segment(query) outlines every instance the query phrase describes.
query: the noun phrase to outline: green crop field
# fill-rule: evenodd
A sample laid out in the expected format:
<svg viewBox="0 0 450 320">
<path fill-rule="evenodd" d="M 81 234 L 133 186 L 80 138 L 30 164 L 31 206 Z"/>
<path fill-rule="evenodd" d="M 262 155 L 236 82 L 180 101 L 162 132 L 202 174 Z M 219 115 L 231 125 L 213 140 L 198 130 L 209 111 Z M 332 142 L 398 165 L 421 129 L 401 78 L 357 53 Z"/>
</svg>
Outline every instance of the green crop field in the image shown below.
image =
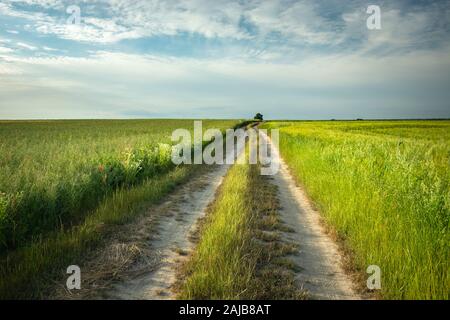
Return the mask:
<svg viewBox="0 0 450 320">
<path fill-rule="evenodd" d="M 51 295 L 55 281 L 64 278 L 67 265 L 83 262 L 89 252 L 94 252 L 112 233 L 169 194 L 176 186 L 192 177 L 198 166 L 175 166 L 171 160 L 171 133 L 178 128 L 193 130 L 193 120 L 63 120 L 59 121 L 0 121 L 0 298 L 44 298 Z M 369 265 L 378 265 L 382 271 L 380 298 L 393 299 L 448 299 L 450 280 L 449 270 L 450 236 L 450 121 L 271 121 L 262 123 L 261 128 L 280 128 L 280 150 L 294 177 L 303 185 L 330 229 L 335 231 L 349 255 L 348 266 L 355 269 L 361 277 L 356 281 L 360 287 L 365 285 L 366 269 Z M 280 230 L 287 228 L 279 218 L 279 191 L 267 177 L 260 176 L 256 165 L 236 165 L 227 174 L 199 232 L 199 242 L 184 269 L 183 282 L 178 289 L 178 298 L 249 298 L 294 299 L 307 297 L 294 284 L 296 270 L 287 254 L 296 253 L 296 245 L 283 242 Z M 217 128 L 224 130 L 243 123 L 236 120 L 204 120 L 202 129 Z"/>
<path fill-rule="evenodd" d="M 156 199 L 169 191 L 171 184 L 181 180 L 187 173 L 187 169 L 177 168 L 172 164 L 170 144 L 171 132 L 178 128 L 193 129 L 193 120 L 70 120 L 64 121 L 0 121 L 0 254 L 2 261 L 0 272 L 0 296 L 12 296 L 11 287 L 30 286 L 29 280 L 52 266 L 57 266 L 82 250 L 97 232 L 95 225 L 124 220 L 140 202 Z M 212 128 L 224 129 L 234 127 L 240 121 L 232 120 L 204 120 L 203 129 Z"/>
<path fill-rule="evenodd" d="M 449 232 L 450 210 L 450 121 L 334 121 L 290 122 L 267 122 L 264 128 L 280 128 L 280 146 L 281 154 L 299 182 L 304 185 L 309 195 L 320 209 L 327 223 L 334 228 L 344 240 L 344 244 L 351 250 L 354 262 L 361 272 L 365 272 L 368 265 L 379 265 L 382 273 L 382 297 L 397 299 L 448 299 L 450 281 L 449 268 L 450 237 Z"/>
</svg>

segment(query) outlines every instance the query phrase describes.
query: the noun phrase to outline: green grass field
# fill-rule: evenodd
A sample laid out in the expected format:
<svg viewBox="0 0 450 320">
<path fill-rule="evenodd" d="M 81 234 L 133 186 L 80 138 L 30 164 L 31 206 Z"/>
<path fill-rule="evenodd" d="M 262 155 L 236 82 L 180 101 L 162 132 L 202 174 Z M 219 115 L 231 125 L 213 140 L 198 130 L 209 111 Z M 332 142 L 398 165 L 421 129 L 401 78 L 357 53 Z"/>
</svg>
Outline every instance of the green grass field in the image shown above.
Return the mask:
<svg viewBox="0 0 450 320">
<path fill-rule="evenodd" d="M 173 130 L 179 128 L 193 129 L 193 120 L 75 120 L 71 121 L 0 121 L 0 298 L 45 298 L 52 283 L 68 265 L 80 263 L 87 251 L 95 248 L 118 225 L 130 221 L 147 207 L 161 199 L 195 172 L 195 166 L 173 166 L 170 157 L 170 137 Z M 382 289 L 379 297 L 390 299 L 448 299 L 450 284 L 449 266 L 450 240 L 450 121 L 276 121 L 263 123 L 262 128 L 280 128 L 280 151 L 295 178 L 303 185 L 330 227 L 335 230 L 351 254 L 352 262 L 363 276 L 368 265 L 379 265 L 382 272 Z M 190 299 L 289 299 L 305 298 L 293 285 L 293 269 L 286 256 L 296 250 L 291 244 L 279 241 L 282 237 L 277 232 L 285 228 L 278 215 L 277 191 L 266 177 L 260 176 L 257 165 L 235 165 L 230 169 L 201 228 L 197 248 L 182 271 L 183 279 L 178 291 L 179 297 Z M 239 124 L 238 120 L 205 120 L 202 128 L 231 128 Z"/>
<path fill-rule="evenodd" d="M 320 209 L 328 224 L 333 227 L 344 240 L 345 244 L 353 253 L 354 261 L 362 274 L 369 265 L 379 265 L 382 272 L 382 297 L 397 299 L 448 299 L 450 286 L 449 264 L 450 242 L 449 226 L 450 214 L 450 121 L 339 121 L 287 122 L 267 122 L 264 128 L 280 128 L 280 152 L 297 180 L 304 185 L 309 195 Z"/>
<path fill-rule="evenodd" d="M 173 168 L 170 156 L 170 148 L 163 144 L 169 144 L 172 131 L 177 128 L 193 129 L 193 120 L 141 120 L 93 121 L 28 121 L 0 122 L 0 250 L 19 247 L 34 237 L 38 237 L 57 228 L 65 228 L 83 221 L 86 212 L 96 207 L 105 194 L 120 187 L 129 187 L 140 183 L 145 179 L 168 171 Z M 235 125 L 237 121 L 205 121 L 203 126 L 224 129 Z"/>
<path fill-rule="evenodd" d="M 106 226 L 127 221 L 139 211 L 140 206 L 158 200 L 191 174 L 192 168 L 174 167 L 170 157 L 170 139 L 172 131 L 178 128 L 193 130 L 193 120 L 79 120 L 73 121 L 0 121 L 0 250 L 1 263 L 0 272 L 0 297 L 30 297 L 38 293 L 46 276 L 54 269 L 69 263 L 98 242 Z M 202 128 L 231 128 L 238 124 L 238 120 L 205 120 Z"/>
</svg>

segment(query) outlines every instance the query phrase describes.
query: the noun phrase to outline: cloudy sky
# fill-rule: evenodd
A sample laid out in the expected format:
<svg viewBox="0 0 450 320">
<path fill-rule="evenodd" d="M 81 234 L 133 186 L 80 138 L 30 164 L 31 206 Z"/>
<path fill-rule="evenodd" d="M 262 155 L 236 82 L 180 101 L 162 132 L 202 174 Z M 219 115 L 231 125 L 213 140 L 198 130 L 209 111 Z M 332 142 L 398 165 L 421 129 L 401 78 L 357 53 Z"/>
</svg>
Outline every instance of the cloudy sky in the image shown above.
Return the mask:
<svg viewBox="0 0 450 320">
<path fill-rule="evenodd" d="M 110 0 L 77 1 L 61 0 L 0 0 L 0 119 L 37 118 L 136 118 L 149 117 L 246 118 L 259 111 L 269 118 L 298 119 L 363 118 L 429 118 L 450 117 L 450 1 L 310 0 L 299 1 L 289 0 L 164 0 Z M 368 5 L 378 5 L 381 9 L 381 30 L 369 30 L 366 25 Z M 80 8 L 79 22 L 75 11 Z"/>
</svg>

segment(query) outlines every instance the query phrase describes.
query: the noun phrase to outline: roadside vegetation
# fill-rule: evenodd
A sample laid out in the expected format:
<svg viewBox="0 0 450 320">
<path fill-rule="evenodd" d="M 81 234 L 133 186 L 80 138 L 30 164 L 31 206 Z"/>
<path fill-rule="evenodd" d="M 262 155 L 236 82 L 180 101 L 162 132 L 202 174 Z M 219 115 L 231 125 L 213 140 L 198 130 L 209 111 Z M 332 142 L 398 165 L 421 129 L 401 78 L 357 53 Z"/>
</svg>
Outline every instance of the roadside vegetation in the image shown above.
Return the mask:
<svg viewBox="0 0 450 320">
<path fill-rule="evenodd" d="M 280 128 L 280 151 L 296 179 L 304 185 L 309 195 L 320 209 L 327 223 L 334 228 L 352 254 L 354 262 L 360 272 L 364 274 L 368 265 L 379 265 L 382 273 L 381 297 L 391 299 L 449 299 L 449 268 L 450 236 L 449 232 L 450 212 L 450 121 L 369 121 L 347 122 L 341 121 L 319 122 L 301 122 L 269 122 L 264 124 L 264 128 Z"/>
<path fill-rule="evenodd" d="M 277 211 L 278 205 L 275 187 L 268 182 L 267 177 L 261 176 L 257 165 L 242 165 L 236 164 L 231 168 L 218 192 L 216 200 L 212 205 L 200 229 L 199 243 L 189 260 L 182 268 L 179 286 L 179 298 L 186 299 L 301 299 L 305 298 L 304 293 L 298 290 L 294 283 L 294 271 L 296 267 L 288 256 L 298 249 L 292 244 L 282 240 L 281 233 L 289 228 L 280 221 Z"/>
<path fill-rule="evenodd" d="M 60 273 L 60 269 L 70 264 L 75 264 L 85 251 L 98 244 L 108 230 L 108 226 L 126 222 L 142 211 L 142 206 L 156 202 L 191 174 L 195 168 L 175 166 L 171 162 L 170 137 L 173 130 L 177 128 L 193 129 L 193 120 L 106 120 L 100 121 L 89 120 L 85 121 L 4 121 L 0 122 L 0 238 L 0 298 L 20 298 L 39 297 L 50 284 L 55 272 Z M 212 127 L 224 130 L 239 124 L 234 120 L 221 121 L 208 120 L 203 122 L 204 128 Z"/>
<path fill-rule="evenodd" d="M 86 120 L 83 121 L 0 121 L 0 253 L 23 246 L 31 240 L 42 237 L 48 232 L 57 229 L 66 229 L 83 221 L 87 213 L 96 207 L 105 196 L 117 189 L 130 187 L 140 184 L 146 179 L 170 171 L 174 166 L 171 161 L 170 137 L 173 130 L 177 128 L 192 129 L 193 120 Z M 204 127 L 212 126 L 223 130 L 236 125 L 237 121 L 204 121 Z"/>
</svg>

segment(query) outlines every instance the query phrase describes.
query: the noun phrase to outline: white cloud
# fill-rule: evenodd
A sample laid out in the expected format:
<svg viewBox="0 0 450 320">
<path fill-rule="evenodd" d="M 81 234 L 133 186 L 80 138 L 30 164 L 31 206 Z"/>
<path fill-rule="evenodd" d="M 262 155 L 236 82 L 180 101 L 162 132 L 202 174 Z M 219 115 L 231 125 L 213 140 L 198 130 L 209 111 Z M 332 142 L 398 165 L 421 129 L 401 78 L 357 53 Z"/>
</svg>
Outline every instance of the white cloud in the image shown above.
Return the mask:
<svg viewBox="0 0 450 320">
<path fill-rule="evenodd" d="M 368 30 L 360 23 L 367 18 L 365 11 L 359 9 L 343 14 L 343 20 L 346 22 L 344 34 L 353 36 L 354 39 L 362 38 L 361 53 L 367 54 L 375 51 L 386 54 L 398 51 L 410 51 L 419 50 L 432 47 L 444 47 L 450 45 L 450 37 L 448 26 L 445 26 L 445 17 L 450 15 L 450 6 L 446 5 L 433 5 L 421 7 L 420 9 L 409 9 L 401 7 L 390 6 L 386 4 L 381 7 L 381 30 Z"/>
<path fill-rule="evenodd" d="M 47 34 L 52 34 L 64 39 L 103 44 L 111 44 L 121 40 L 164 35 L 170 36 L 182 33 L 199 34 L 207 38 L 226 38 L 238 40 L 246 39 L 251 40 L 254 45 L 263 44 L 266 56 L 274 56 L 285 53 L 279 48 L 281 42 L 285 50 L 294 49 L 300 45 L 324 45 L 332 47 L 343 44 L 348 46 L 359 45 L 367 50 L 375 49 L 387 44 L 391 51 L 423 45 L 433 41 L 437 43 L 443 39 L 449 39 L 448 26 L 443 21 L 450 16 L 450 6 L 443 4 L 434 4 L 417 10 L 401 7 L 395 3 L 382 4 L 382 31 L 369 32 L 366 27 L 367 15 L 365 11 L 367 4 L 363 1 L 353 1 L 353 5 L 340 9 L 342 5 L 339 1 L 330 1 L 326 7 L 313 0 L 294 1 L 276 0 L 267 1 L 263 0 L 236 1 L 222 0 L 174 0 L 170 1 L 154 0 L 139 0 L 135 1 L 123 0 L 99 0 L 88 2 L 79 2 L 81 10 L 81 22 L 79 26 L 66 24 L 67 15 L 64 8 L 72 2 L 37 0 L 13 1 L 7 0 L 0 4 L 0 14 L 30 21 L 26 30 Z M 12 4 L 16 2 L 37 5 L 43 8 L 42 12 L 18 10 Z M 52 16 L 44 10 L 50 8 L 58 11 L 62 14 Z M 328 13 L 337 13 L 344 10 L 341 14 L 342 19 L 329 17 Z M 254 31 L 248 31 L 242 22 Z"/>
<path fill-rule="evenodd" d="M 42 49 L 46 51 L 60 51 L 57 49 L 45 46 L 43 46 Z"/>
<path fill-rule="evenodd" d="M 334 111 L 351 107 L 363 113 L 378 106 L 389 108 L 387 113 L 401 109 L 413 116 L 425 103 L 429 104 L 431 94 L 442 103 L 444 98 L 438 88 L 450 81 L 450 49 L 440 53 L 427 51 L 380 59 L 374 57 L 357 55 L 320 57 L 310 56 L 297 64 L 251 63 L 243 60 L 215 59 L 202 60 L 158 57 L 106 52 L 100 52 L 88 58 L 50 57 L 22 58 L 16 56 L 9 64 L 24 72 L 22 76 L 4 78 L 0 94 L 4 104 L 15 105 L 24 112 L 37 116 L 28 105 L 41 112 L 53 106 L 52 115 L 65 117 L 64 110 L 68 112 L 77 104 L 77 117 L 82 109 L 85 117 L 91 117 L 93 111 L 123 117 L 130 108 L 142 110 L 155 114 L 199 116 L 203 113 L 219 116 L 226 114 L 242 116 L 254 108 L 268 112 L 275 112 L 281 117 L 299 116 L 304 112 L 320 112 L 321 108 L 332 106 Z M 0 118 L 6 115 L 0 104 Z M 50 106 L 48 96 L 53 96 Z"/>
<path fill-rule="evenodd" d="M 33 51 L 38 49 L 37 47 L 30 45 L 26 43 L 21 42 L 18 42 L 17 41 L 16 46 L 29 50 L 33 50 Z"/>
<path fill-rule="evenodd" d="M 65 19 L 53 17 L 42 12 L 20 11 L 11 6 L 11 0 L 5 3 L 0 3 L 0 14 L 13 17 L 25 19 L 30 21 L 29 31 L 34 30 L 46 34 L 54 34 L 65 39 L 101 43 L 111 43 L 126 39 L 132 39 L 146 36 L 161 35 L 174 35 L 180 32 L 198 33 L 208 37 L 223 37 L 242 38 L 246 36 L 238 27 L 240 6 L 226 1 L 219 2 L 193 1 L 188 2 L 180 1 L 138 1 L 134 2 L 124 1 L 97 1 L 96 4 L 107 6 L 106 10 L 111 15 L 107 18 L 100 18 L 89 15 L 85 15 L 81 4 L 81 18 L 82 22 L 79 26 L 66 24 Z M 50 4 L 46 1 L 28 1 L 37 4 Z M 64 11 L 63 6 L 59 3 L 56 7 Z"/>
<path fill-rule="evenodd" d="M 311 44 L 315 44 L 334 43 L 335 37 L 335 32 L 331 23 L 319 15 L 315 8 L 313 1 L 296 2 L 289 6 L 286 6 L 284 1 L 279 0 L 275 1 L 263 1 L 246 13 L 251 21 L 255 23 L 259 28 L 264 36 L 271 32 L 277 32 L 288 37 L 295 42 L 301 42 Z"/>
<path fill-rule="evenodd" d="M 0 46 L 0 53 L 9 53 L 14 52 L 14 50 L 10 48 L 6 47 L 4 47 Z"/>
<path fill-rule="evenodd" d="M 12 65 L 8 64 L 0 64 L 0 77 L 3 76 L 9 76 L 18 75 L 22 75 L 22 71 L 18 68 Z M 1 47 L 0 49 L 0 58 L 1 56 Z"/>
</svg>

